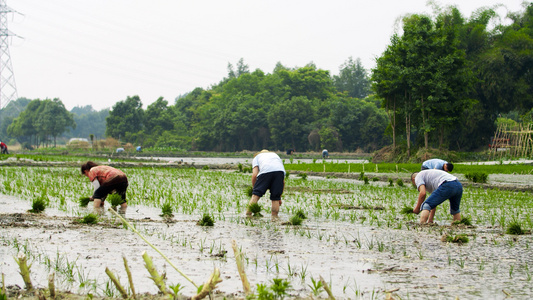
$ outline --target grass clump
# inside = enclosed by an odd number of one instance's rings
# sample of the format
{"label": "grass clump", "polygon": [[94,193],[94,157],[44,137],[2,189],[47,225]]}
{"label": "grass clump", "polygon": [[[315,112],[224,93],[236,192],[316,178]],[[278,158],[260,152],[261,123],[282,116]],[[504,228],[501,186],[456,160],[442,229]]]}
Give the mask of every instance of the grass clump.
{"label": "grass clump", "polygon": [[488,174],[483,172],[473,172],[471,173],[466,173],[465,176],[467,179],[475,183],[486,183],[488,178]]}
{"label": "grass clump", "polygon": [[455,221],[451,224],[454,225],[463,225],[470,226],[472,225],[471,218],[468,216],[464,216],[460,219],[462,220]]}
{"label": "grass clump", "polygon": [[89,202],[90,202],[90,197],[80,197],[79,199],[79,203],[81,207],[87,207]]}
{"label": "grass clump", "polygon": [[392,178],[388,178],[389,186],[391,186],[391,188],[394,184],[394,182]]}
{"label": "grass clump", "polygon": [[521,235],[525,234],[524,230],[522,230],[521,225],[516,221],[512,221],[507,228],[506,233],[508,234],[517,235]]}
{"label": "grass clump", "polygon": [[366,176],[363,177],[364,184],[369,184],[369,178]]}
{"label": "grass clump", "polygon": [[379,178],[377,177],[373,177],[372,180],[374,182],[379,181]]}
{"label": "grass clump", "polygon": [[34,213],[40,213],[44,211],[46,209],[47,201],[45,198],[45,196],[40,196],[42,197],[36,198],[32,201],[32,209],[29,210],[29,212]]}
{"label": "grass clump", "polygon": [[199,220],[197,224],[201,226],[214,226],[214,222],[215,224],[213,217],[209,214],[208,213],[204,213],[201,219]]}
{"label": "grass clump", "polygon": [[300,209],[295,212],[295,216],[297,216],[303,220],[308,218],[307,217],[303,211],[304,210]]}
{"label": "grass clump", "polygon": [[298,176],[303,180],[307,180],[308,174],[306,173],[299,173]]}
{"label": "grass clump", "polygon": [[403,180],[399,178],[396,182],[397,186],[403,187],[404,185],[404,184]]}
{"label": "grass clump", "polygon": [[170,218],[174,216],[173,213],[173,209],[170,203],[169,204],[168,202],[163,204],[161,209],[162,211],[163,212],[159,215],[162,217],[165,217]]}
{"label": "grass clump", "polygon": [[99,219],[97,214],[91,213],[84,216],[84,217],[78,220],[79,223],[86,224],[97,224]]}

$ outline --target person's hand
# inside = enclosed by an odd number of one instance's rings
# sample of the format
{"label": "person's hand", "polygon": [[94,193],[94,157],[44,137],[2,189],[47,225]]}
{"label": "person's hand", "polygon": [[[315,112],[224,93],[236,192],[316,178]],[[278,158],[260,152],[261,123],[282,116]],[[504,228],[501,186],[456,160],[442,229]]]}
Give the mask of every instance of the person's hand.
{"label": "person's hand", "polygon": [[415,207],[413,210],[413,213],[418,214],[420,213],[420,209]]}
{"label": "person's hand", "polygon": [[279,204],[281,207],[282,203],[282,200],[279,200]]}
{"label": "person's hand", "polygon": [[94,201],[94,199],[92,195],[89,199],[90,201]]}

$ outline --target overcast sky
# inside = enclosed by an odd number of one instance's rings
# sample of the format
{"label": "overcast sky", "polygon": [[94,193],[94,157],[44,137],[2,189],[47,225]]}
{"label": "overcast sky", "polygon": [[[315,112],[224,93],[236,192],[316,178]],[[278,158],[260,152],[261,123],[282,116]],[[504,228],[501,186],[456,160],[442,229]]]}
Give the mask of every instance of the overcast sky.
{"label": "overcast sky", "polygon": [[[321,0],[188,0],[7,0],[7,5],[18,13],[8,15],[8,30],[22,38],[12,37],[9,48],[19,97],[33,99],[60,98],[68,110],[76,106],[92,105],[97,110],[110,107],[129,96],[139,95],[145,107],[162,96],[172,105],[176,97],[191,91],[197,87],[207,88],[227,77],[227,63],[236,64],[241,57],[252,70],[259,69],[270,74],[278,61],[288,68],[301,67],[312,62],[320,69],[329,70],[332,75],[338,74],[339,68],[349,57],[360,58],[367,69],[374,67],[376,58],[386,49],[399,17],[411,13],[432,13],[425,0]],[[472,12],[481,7],[504,3],[506,7],[496,10],[504,17],[508,10],[514,12],[523,10],[522,0],[438,0],[440,6],[457,5],[464,17],[470,17]]]}

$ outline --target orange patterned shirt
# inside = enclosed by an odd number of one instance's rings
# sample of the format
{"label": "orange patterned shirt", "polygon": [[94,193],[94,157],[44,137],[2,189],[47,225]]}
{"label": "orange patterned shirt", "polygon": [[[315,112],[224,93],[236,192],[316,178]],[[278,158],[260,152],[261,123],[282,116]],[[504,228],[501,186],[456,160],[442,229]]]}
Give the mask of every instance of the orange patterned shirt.
{"label": "orange patterned shirt", "polygon": [[98,166],[91,168],[88,174],[88,176],[91,182],[97,179],[101,186],[106,185],[106,183],[109,183],[113,181],[119,177],[121,177],[126,178],[125,174],[121,171],[112,167],[108,166],[105,166],[101,165],[103,166]]}

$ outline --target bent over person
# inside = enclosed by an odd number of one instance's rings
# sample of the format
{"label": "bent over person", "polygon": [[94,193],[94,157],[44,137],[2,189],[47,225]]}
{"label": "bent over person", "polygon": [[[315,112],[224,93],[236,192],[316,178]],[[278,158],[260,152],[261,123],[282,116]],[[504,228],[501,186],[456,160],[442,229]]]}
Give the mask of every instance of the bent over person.
{"label": "bent over person", "polygon": [[267,189],[270,190],[270,199],[272,203],[272,217],[278,217],[279,209],[282,203],[281,198],[284,188],[285,171],[282,160],[280,158],[276,153],[263,150],[256,154],[252,162],[252,182],[253,188],[252,197],[249,203],[246,214],[251,215],[252,213],[249,208],[252,204],[257,203],[262,196],[266,193]]}
{"label": "bent over person", "polygon": [[94,207],[97,212],[101,213],[104,206],[105,200],[108,194],[115,192],[121,196],[122,200],[119,212],[125,214],[127,208],[126,193],[128,186],[128,181],[126,175],[121,171],[115,168],[109,166],[99,165],[91,161],[88,161],[81,166],[81,173],[89,178],[94,187],[94,192],[90,200],[94,202]]}
{"label": "bent over person", "polygon": [[[411,174],[411,178],[412,182],[417,188],[419,192],[418,198],[415,206],[413,212],[420,215],[420,224],[429,223],[433,223],[433,220],[437,206],[449,199],[450,203],[450,213],[453,217],[453,221],[457,221],[461,220],[460,208],[460,204],[463,192],[462,184],[458,181],[456,177],[442,170],[433,169]],[[427,193],[432,194],[426,199]]]}
{"label": "bent over person", "polygon": [[447,172],[451,172],[453,169],[453,164],[448,162],[444,160],[435,158],[436,159],[431,159],[427,160],[422,163],[421,170],[436,169],[443,170]]}

